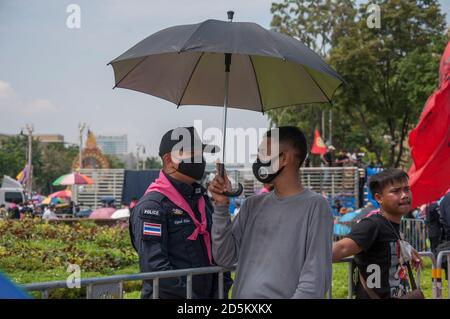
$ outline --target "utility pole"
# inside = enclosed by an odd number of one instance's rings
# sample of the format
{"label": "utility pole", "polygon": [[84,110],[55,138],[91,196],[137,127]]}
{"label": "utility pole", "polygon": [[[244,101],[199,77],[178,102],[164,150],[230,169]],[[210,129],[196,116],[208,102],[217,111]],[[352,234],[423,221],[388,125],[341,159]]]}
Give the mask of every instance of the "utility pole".
{"label": "utility pole", "polygon": [[146,164],[146,155],[145,157],[146,153],[145,146],[142,146],[143,154],[143,170],[147,169],[146,168],[145,166]]}
{"label": "utility pole", "polygon": [[34,128],[32,124],[26,124],[26,128],[28,133],[28,157],[27,155],[28,163],[29,177],[27,183],[27,190],[30,197],[31,199],[32,189],[33,167],[32,166],[32,134],[34,130]]}
{"label": "utility pole", "polygon": [[141,149],[142,149],[143,145],[138,143],[137,143],[136,147],[137,163],[137,170],[139,170],[139,166],[140,166],[139,162],[140,162],[139,154]]}
{"label": "utility pole", "polygon": [[81,171],[82,167],[82,156],[83,138],[83,132],[86,126],[86,123],[79,123],[79,168]]}
{"label": "utility pole", "polygon": [[142,169],[145,170],[145,162],[146,158],[145,154],[146,154],[145,146],[143,144],[137,143],[136,145],[137,163],[137,170],[139,170],[140,164],[140,159],[139,155],[141,150],[142,150],[143,159],[142,164]]}

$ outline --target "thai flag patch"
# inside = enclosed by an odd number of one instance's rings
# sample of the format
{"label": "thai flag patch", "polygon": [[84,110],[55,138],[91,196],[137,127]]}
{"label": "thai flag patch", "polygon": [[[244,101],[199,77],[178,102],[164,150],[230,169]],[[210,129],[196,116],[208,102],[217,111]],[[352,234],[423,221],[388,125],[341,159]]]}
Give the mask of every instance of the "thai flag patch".
{"label": "thai flag patch", "polygon": [[161,237],[161,224],[152,223],[146,222],[144,222],[143,225],[143,235],[148,235]]}

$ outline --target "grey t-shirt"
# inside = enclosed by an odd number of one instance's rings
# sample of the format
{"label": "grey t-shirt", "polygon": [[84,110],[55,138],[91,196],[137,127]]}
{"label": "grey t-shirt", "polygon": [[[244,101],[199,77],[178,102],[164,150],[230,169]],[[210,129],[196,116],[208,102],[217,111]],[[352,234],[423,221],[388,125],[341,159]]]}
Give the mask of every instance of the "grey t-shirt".
{"label": "grey t-shirt", "polygon": [[306,189],[299,194],[281,199],[273,192],[250,197],[243,204],[238,215],[232,222],[226,206],[215,206],[215,211],[213,215],[212,236],[213,255],[216,263],[227,268],[238,263],[233,291],[233,298],[323,298],[330,287],[332,271],[332,238],[333,220],[331,210],[326,199],[309,189]]}

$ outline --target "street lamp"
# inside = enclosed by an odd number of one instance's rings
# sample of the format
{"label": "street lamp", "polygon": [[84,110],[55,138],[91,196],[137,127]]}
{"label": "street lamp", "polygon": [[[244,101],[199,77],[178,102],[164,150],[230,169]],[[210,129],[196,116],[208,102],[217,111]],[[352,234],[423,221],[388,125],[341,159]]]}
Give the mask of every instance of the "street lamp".
{"label": "street lamp", "polygon": [[137,162],[137,170],[139,170],[139,161],[140,163],[139,155],[140,151],[144,146],[142,144],[138,143],[136,145]]}

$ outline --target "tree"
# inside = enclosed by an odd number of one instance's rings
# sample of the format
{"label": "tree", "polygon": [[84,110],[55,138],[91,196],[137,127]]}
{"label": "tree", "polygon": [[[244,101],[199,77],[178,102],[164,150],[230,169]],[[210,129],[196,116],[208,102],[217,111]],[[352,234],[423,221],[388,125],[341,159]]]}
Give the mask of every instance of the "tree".
{"label": "tree", "polygon": [[[445,27],[445,20],[437,0],[419,1],[384,0],[370,1],[381,9],[381,29],[369,28],[366,21],[368,4],[362,4],[357,8],[354,1],[342,1],[322,0],[317,2],[304,0],[290,1],[286,0],[282,4],[272,4],[273,24],[274,29],[306,40],[307,44],[323,57],[346,81],[346,85],[337,91],[333,100],[334,117],[333,140],[340,147],[350,148],[363,146],[376,157],[378,161],[387,166],[396,166],[405,165],[405,142],[409,131],[415,123],[427,98],[437,86],[439,59],[448,38],[444,35]],[[306,111],[276,110],[268,114],[277,126],[286,124],[285,119],[301,121]],[[323,21],[328,17],[328,22]]]}
{"label": "tree", "polygon": [[106,158],[107,158],[111,169],[123,169],[125,168],[125,164],[123,160],[118,157],[117,156],[104,154]]}
{"label": "tree", "polygon": [[146,169],[161,169],[162,167],[162,163],[160,158],[155,156],[151,156],[146,158],[145,165]]}
{"label": "tree", "polygon": [[41,144],[40,149],[40,155],[41,163],[38,169],[34,169],[35,180],[34,181],[35,185],[34,189],[44,194],[52,193],[56,187],[52,185],[53,181],[57,179],[61,175],[70,173],[72,170],[72,164],[73,160],[78,154],[78,146],[65,146],[61,143],[49,143],[47,144]]}
{"label": "tree", "polygon": [[[42,143],[37,140],[33,140],[32,145],[33,184],[33,191],[45,194],[51,193],[55,189],[52,185],[53,181],[60,176],[71,172],[73,159],[78,155],[78,146],[66,146],[61,143]],[[6,137],[0,144],[0,177],[7,175],[15,178],[19,172],[23,169],[26,163],[27,143],[27,136],[21,135]]]}
{"label": "tree", "polygon": [[[20,171],[24,168],[27,163],[27,150],[28,140],[26,135],[19,134],[21,135],[5,137],[0,143],[0,177],[7,175],[13,178],[15,178]],[[32,140],[32,158],[33,172],[39,171],[41,163],[39,145],[38,141]]]}

